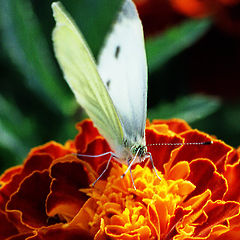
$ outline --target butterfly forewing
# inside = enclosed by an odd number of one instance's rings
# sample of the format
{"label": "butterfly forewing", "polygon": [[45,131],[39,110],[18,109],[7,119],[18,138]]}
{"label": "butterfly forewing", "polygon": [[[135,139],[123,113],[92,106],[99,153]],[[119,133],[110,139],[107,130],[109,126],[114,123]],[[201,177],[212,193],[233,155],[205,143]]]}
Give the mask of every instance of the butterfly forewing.
{"label": "butterfly forewing", "polygon": [[66,12],[60,2],[51,4],[56,22],[56,26],[53,32],[53,39],[55,54],[58,61],[64,73],[65,79],[74,93],[75,96],[80,105],[84,108],[89,116],[113,149],[114,150],[118,149],[122,144],[123,140],[123,132],[120,120],[110,97],[97,71],[96,65],[87,45],[82,36],[75,23]]}

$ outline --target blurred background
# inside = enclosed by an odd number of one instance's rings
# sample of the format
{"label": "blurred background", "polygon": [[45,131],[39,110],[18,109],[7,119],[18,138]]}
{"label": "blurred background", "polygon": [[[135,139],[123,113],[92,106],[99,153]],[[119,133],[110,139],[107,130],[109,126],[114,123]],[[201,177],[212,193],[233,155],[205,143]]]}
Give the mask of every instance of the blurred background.
{"label": "blurred background", "polygon": [[[143,25],[146,43],[146,49],[149,71],[148,110],[149,119],[183,118],[193,127],[214,135],[228,144],[238,148],[240,143],[240,0],[135,0]],[[0,104],[0,172],[8,167],[22,162],[31,148],[51,140],[55,140],[62,143],[76,135],[75,124],[87,116],[76,103],[70,90],[64,80],[53,53],[51,35],[54,24],[50,5],[52,1],[36,0],[0,0],[0,67],[1,71]],[[66,8],[74,18],[84,35],[96,59],[100,49],[121,5],[122,0],[61,0]]]}

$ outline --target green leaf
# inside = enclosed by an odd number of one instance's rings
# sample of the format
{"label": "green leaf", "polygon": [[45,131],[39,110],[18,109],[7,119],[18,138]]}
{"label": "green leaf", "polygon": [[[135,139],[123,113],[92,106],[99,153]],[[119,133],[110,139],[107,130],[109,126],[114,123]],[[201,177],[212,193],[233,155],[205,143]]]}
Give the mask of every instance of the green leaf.
{"label": "green leaf", "polygon": [[18,161],[22,161],[20,160],[25,157],[29,149],[28,146],[25,145],[24,141],[21,141],[18,137],[18,136],[11,132],[4,124],[0,118],[0,127],[1,131],[0,138],[0,147],[6,149],[14,155],[15,155],[16,159],[18,159]]}
{"label": "green leaf", "polygon": [[175,103],[169,103],[161,104],[158,106],[149,110],[148,115],[149,120],[155,119],[159,119],[180,118],[185,120],[189,123],[192,123],[203,118],[204,118],[218,110],[221,104],[219,99],[211,97],[200,95],[191,95],[177,99]]}
{"label": "green leaf", "polygon": [[61,86],[61,83],[57,77],[56,67],[53,63],[53,58],[45,38],[41,30],[41,27],[33,11],[30,1],[26,0],[0,0],[1,7],[0,10],[0,22],[2,30],[1,34],[3,46],[7,54],[22,74],[25,85],[39,97],[46,105],[51,107],[55,111],[60,110],[67,114],[67,113],[71,112],[72,107],[74,107],[70,96],[65,92]]}
{"label": "green leaf", "polygon": [[155,70],[164,64],[170,59],[175,56],[188,47],[189,47],[201,37],[208,30],[211,25],[211,21],[208,19],[204,19],[200,20],[189,20],[164,32],[164,33],[154,38],[147,39],[146,44],[146,51],[148,63],[149,71],[151,72]]}
{"label": "green leaf", "polygon": [[8,132],[12,132],[13,135],[20,136],[24,142],[26,142],[28,137],[33,135],[34,129],[35,128],[33,120],[31,120],[22,114],[19,110],[15,105],[11,103],[2,96],[0,94],[0,119],[3,125]]}
{"label": "green leaf", "polygon": [[0,138],[0,150],[5,149],[11,155],[10,159],[8,154],[4,159],[8,159],[9,164],[11,162],[15,164],[20,161],[26,156],[27,152],[30,147],[30,145],[27,140],[27,136],[32,135],[33,128],[33,124],[25,117],[20,113],[16,107],[5,99],[0,95],[0,133],[1,131]]}

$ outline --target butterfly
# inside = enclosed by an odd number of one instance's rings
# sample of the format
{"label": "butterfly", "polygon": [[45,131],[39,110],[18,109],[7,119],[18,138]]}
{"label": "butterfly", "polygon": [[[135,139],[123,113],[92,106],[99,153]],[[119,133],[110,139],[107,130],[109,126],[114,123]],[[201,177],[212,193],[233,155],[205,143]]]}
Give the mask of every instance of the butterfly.
{"label": "butterfly", "polygon": [[[100,54],[99,60],[97,65],[88,46],[76,24],[60,2],[56,2],[52,3],[53,15],[55,19],[56,23],[52,36],[55,55],[64,74],[64,77],[74,94],[78,103],[83,107],[96,126],[100,133],[107,141],[110,147],[114,151],[91,157],[98,157],[110,154],[106,168],[93,184],[103,175],[113,157],[120,163],[129,165],[122,178],[129,170],[131,174],[131,165],[142,162],[148,158],[151,162],[154,170],[156,174],[160,179],[154,166],[151,153],[147,150],[145,134],[145,129],[147,110],[147,65],[142,24],[135,6],[131,0],[124,0],[116,20]],[[132,180],[134,187],[135,187],[133,179]]]}
{"label": "butterfly", "polygon": [[151,158],[151,154],[147,150],[145,135],[145,130],[147,106],[147,65],[142,25],[135,6],[131,0],[125,0],[119,12],[116,20],[100,54],[99,61],[97,66],[88,46],[76,24],[59,1],[52,4],[53,14],[56,22],[56,26],[52,35],[55,54],[57,59],[64,74],[64,77],[72,90],[79,104],[83,107],[98,129],[100,133],[107,141],[114,153],[112,155],[118,161],[129,166],[128,170],[131,170],[132,164],[143,161],[147,158]]}

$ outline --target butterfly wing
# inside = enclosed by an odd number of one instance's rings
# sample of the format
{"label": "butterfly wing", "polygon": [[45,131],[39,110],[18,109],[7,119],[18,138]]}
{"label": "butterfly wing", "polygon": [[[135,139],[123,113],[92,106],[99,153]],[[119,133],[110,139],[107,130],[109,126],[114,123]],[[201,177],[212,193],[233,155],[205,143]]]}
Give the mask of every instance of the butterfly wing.
{"label": "butterfly wing", "polygon": [[53,14],[56,22],[56,26],[53,32],[53,39],[55,54],[58,61],[64,73],[64,77],[72,90],[78,102],[85,110],[100,132],[106,139],[114,151],[118,149],[122,144],[123,138],[123,133],[122,126],[111,99],[97,71],[97,67],[88,47],[76,25],[69,15],[65,11],[61,3],[57,2],[52,4]]}
{"label": "butterfly wing", "polygon": [[123,127],[124,137],[128,142],[130,146],[137,143],[145,145],[145,129],[147,105],[147,67],[143,34],[142,25],[135,6],[131,0],[125,0],[122,8],[119,14],[111,32],[106,40],[105,45],[100,54],[98,65],[98,71],[109,93],[117,111]]}

